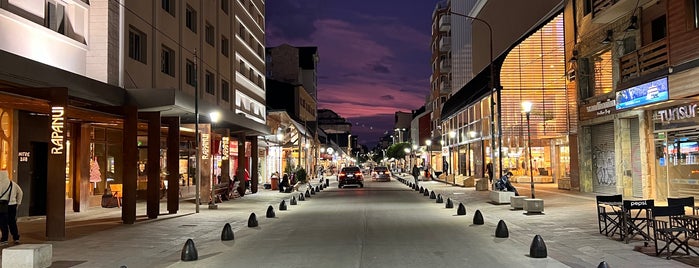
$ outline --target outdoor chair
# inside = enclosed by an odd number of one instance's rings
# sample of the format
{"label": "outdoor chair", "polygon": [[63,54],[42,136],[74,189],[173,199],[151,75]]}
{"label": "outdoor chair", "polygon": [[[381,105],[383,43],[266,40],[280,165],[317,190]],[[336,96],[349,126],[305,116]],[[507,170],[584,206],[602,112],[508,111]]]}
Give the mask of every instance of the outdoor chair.
{"label": "outdoor chair", "polygon": [[[694,249],[689,246],[688,241],[691,238],[693,231],[687,228],[687,226],[682,224],[683,221],[676,220],[685,215],[683,206],[669,206],[665,207],[657,206],[652,209],[652,224],[654,232],[654,241],[656,256],[659,256],[664,251],[668,252],[666,258],[669,259],[673,255],[680,250],[689,256],[690,252],[699,255]],[[658,241],[664,242],[663,247],[659,248],[658,245]]]}
{"label": "outdoor chair", "polygon": [[622,220],[622,195],[613,195],[611,196],[596,196],[597,208],[598,221],[599,233],[608,236],[613,236],[618,233],[620,235],[620,239],[623,239],[623,235],[621,226]]}
{"label": "outdoor chair", "polygon": [[637,236],[640,236],[642,240],[647,241],[644,243],[647,247],[649,241],[653,240],[650,230],[652,218],[652,209],[654,206],[654,200],[650,199],[651,200],[623,200],[623,210],[624,212],[623,219],[625,230],[623,230],[626,244],[631,239]]}
{"label": "outdoor chair", "polygon": [[[682,217],[678,217],[674,220],[683,221],[682,225],[683,224],[688,226],[691,230],[697,230],[699,227],[699,215],[697,215],[697,211],[699,207],[695,206],[694,197],[684,197],[680,198],[668,198],[668,206],[681,206],[687,208],[687,207],[692,210],[692,214],[686,214]],[[694,232],[695,236],[692,238],[699,239],[697,236],[697,232]]]}

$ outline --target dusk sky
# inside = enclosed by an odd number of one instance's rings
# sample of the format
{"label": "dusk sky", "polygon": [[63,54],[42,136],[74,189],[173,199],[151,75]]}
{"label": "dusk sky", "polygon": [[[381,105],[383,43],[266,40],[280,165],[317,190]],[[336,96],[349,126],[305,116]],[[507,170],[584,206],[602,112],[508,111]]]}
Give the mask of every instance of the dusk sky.
{"label": "dusk sky", "polygon": [[318,109],[332,109],[353,124],[352,135],[359,135],[359,143],[373,147],[386,131],[392,132],[395,111],[409,112],[422,106],[429,91],[431,16],[437,0],[406,1],[402,0],[357,0],[351,1],[329,0],[273,0],[266,2],[266,46],[271,47],[286,44],[294,46],[317,46],[320,60],[318,67]]}

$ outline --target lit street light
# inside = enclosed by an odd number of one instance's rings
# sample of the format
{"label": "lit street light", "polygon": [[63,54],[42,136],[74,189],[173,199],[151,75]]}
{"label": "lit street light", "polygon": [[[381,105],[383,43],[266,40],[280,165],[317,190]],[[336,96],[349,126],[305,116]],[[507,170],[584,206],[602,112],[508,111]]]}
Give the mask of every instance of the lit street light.
{"label": "lit street light", "polygon": [[426,169],[426,177],[429,178],[428,176],[430,173],[429,168],[430,170],[431,164],[431,148],[430,148],[432,141],[429,139],[425,141],[426,146],[427,145],[428,163]]}
{"label": "lit street light", "polygon": [[522,109],[524,113],[525,111],[527,123],[528,150],[529,158],[529,163],[531,194],[531,199],[535,198],[535,193],[533,175],[532,161],[531,142],[530,119],[530,115],[532,108],[532,102],[528,101],[524,101],[523,103],[522,101]]}
{"label": "lit street light", "polygon": [[[210,209],[217,209],[217,208],[214,190],[215,182],[216,181],[213,173],[210,177],[211,185],[211,202],[208,207]],[[215,111],[209,114],[209,115],[211,122],[211,134],[213,134],[214,130],[214,124],[219,121],[221,115],[219,112]]]}

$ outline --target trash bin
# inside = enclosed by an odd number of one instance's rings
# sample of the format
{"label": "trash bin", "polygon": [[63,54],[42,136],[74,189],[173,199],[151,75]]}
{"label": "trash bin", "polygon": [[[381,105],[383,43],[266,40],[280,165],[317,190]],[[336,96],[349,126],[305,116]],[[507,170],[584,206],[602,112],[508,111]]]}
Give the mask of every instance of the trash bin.
{"label": "trash bin", "polygon": [[274,177],[272,178],[271,179],[271,190],[278,190],[279,182],[279,178]]}

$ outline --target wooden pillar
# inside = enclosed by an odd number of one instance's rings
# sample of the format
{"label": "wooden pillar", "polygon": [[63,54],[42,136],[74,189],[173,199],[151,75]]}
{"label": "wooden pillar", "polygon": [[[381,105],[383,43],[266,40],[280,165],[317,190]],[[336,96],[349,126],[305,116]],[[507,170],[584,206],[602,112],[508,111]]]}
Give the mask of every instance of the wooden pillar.
{"label": "wooden pillar", "polygon": [[250,172],[251,180],[251,191],[252,193],[256,193],[258,189],[259,181],[259,172],[258,168],[259,162],[258,153],[259,155],[258,145],[258,141],[257,136],[253,136],[250,140],[251,144],[251,157],[252,167]]}
{"label": "wooden pillar", "polygon": [[231,177],[230,172],[230,129],[227,128],[222,130],[221,135],[222,135],[221,142],[221,149],[222,147],[221,156],[222,161],[221,168],[221,172],[222,182],[229,182]]}
{"label": "wooden pillar", "polygon": [[51,118],[50,125],[45,127],[50,128],[50,134],[48,146],[48,161],[46,182],[48,190],[46,194],[46,232],[47,240],[54,241],[65,239],[65,198],[66,194],[65,190],[66,166],[66,148],[65,144],[66,138],[66,121],[67,117],[65,112],[68,104],[68,93],[66,88],[52,90],[50,94],[49,101],[51,108]]}
{"label": "wooden pillar", "polygon": [[200,189],[200,199],[201,203],[207,203],[211,196],[211,187],[212,177],[211,172],[212,168],[211,149],[211,142],[212,138],[210,124],[199,124],[200,141],[199,144],[200,148],[199,152],[200,154],[200,158],[199,172],[201,180]]}
{"label": "wooden pillar", "polygon": [[76,212],[85,211],[89,207],[90,189],[90,157],[91,128],[91,124],[74,124],[73,131],[73,146],[74,152],[72,162],[72,168],[74,169],[73,192],[73,210]]}
{"label": "wooden pillar", "polygon": [[247,167],[246,152],[245,143],[246,139],[244,134],[240,134],[237,138],[238,146],[238,165],[236,175],[240,181],[238,189],[239,194],[241,197],[245,195],[245,168]]}
{"label": "wooden pillar", "polygon": [[136,217],[136,205],[137,183],[138,154],[137,141],[137,132],[138,114],[136,106],[124,106],[123,109],[124,122],[122,135],[123,139],[122,147],[123,147],[123,162],[121,166],[123,179],[122,217],[123,224],[131,224],[135,223]]}
{"label": "wooden pillar", "polygon": [[139,118],[148,121],[147,140],[147,162],[146,166],[147,180],[147,192],[146,196],[147,200],[147,214],[148,218],[153,219],[157,218],[159,214],[160,196],[161,185],[160,178],[160,112],[139,112]]}
{"label": "wooden pillar", "polygon": [[167,209],[170,214],[176,214],[179,208],[179,193],[180,189],[179,174],[179,163],[180,121],[180,117],[164,117],[160,120],[168,126],[166,161],[168,175],[167,176],[168,185],[167,194]]}

